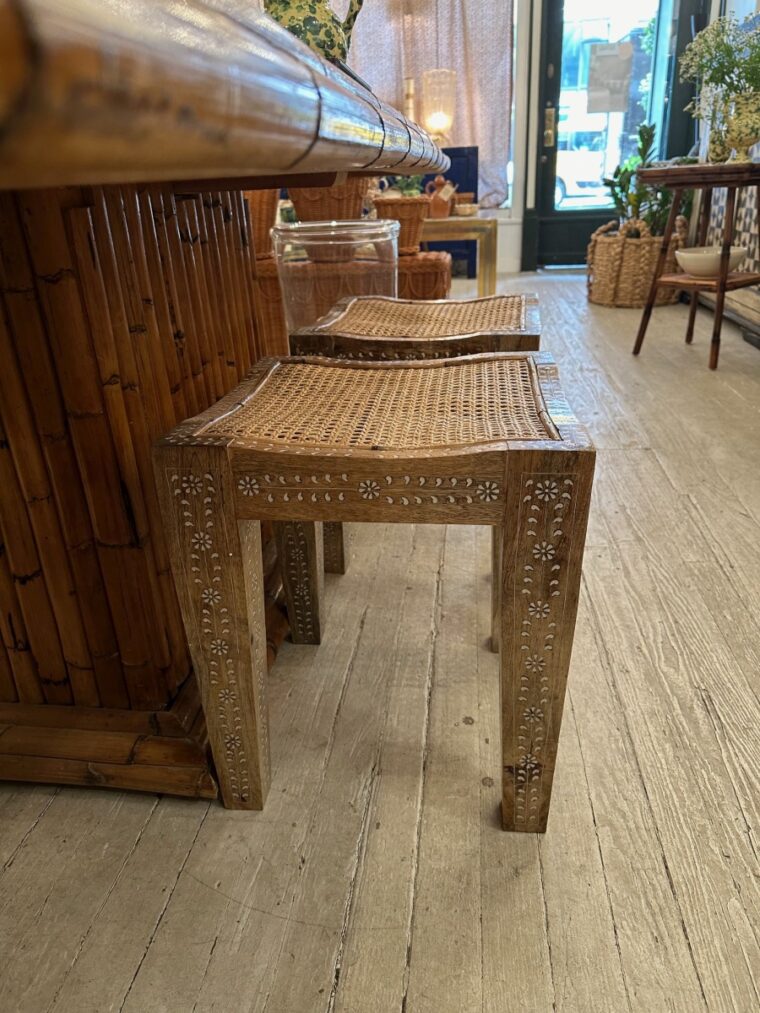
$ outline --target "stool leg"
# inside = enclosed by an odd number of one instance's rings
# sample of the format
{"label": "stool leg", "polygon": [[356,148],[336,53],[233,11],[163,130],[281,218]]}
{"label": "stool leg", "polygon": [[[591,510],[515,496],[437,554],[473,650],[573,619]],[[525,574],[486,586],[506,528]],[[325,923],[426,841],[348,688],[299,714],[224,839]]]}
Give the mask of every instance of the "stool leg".
{"label": "stool leg", "polygon": [[329,573],[342,574],[346,573],[347,555],[346,537],[343,522],[323,522],[324,542],[324,557],[325,571]]}
{"label": "stool leg", "polygon": [[324,585],[323,532],[321,522],[305,522],[290,521],[274,523],[275,535],[280,562],[291,634],[293,642],[299,644],[317,644],[321,643],[322,627],[321,604]]}
{"label": "stool leg", "polygon": [[234,489],[225,448],[165,445],[156,448],[154,466],[173,574],[200,692],[214,762],[224,806],[234,809],[262,809],[269,785],[270,772],[265,680],[267,665],[261,533],[259,521],[237,522]]}
{"label": "stool leg", "polygon": [[502,820],[504,829],[525,832],[544,832],[546,828],[580,586],[581,567],[594,461],[593,452],[582,452],[557,464],[558,454],[536,452],[508,454],[507,503],[501,563],[503,597],[501,647],[502,794]]}
{"label": "stool leg", "polygon": [[501,607],[501,546],[503,534],[500,526],[495,526],[491,528],[492,550],[492,564],[491,568],[492,576],[491,594],[492,600],[491,648],[494,653],[498,653],[500,645]]}

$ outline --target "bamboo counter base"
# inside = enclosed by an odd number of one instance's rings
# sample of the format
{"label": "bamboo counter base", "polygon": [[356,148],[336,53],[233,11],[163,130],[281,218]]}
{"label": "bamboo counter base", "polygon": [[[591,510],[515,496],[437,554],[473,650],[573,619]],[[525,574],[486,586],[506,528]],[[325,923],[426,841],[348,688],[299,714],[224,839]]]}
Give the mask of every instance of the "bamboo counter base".
{"label": "bamboo counter base", "polygon": [[[0,778],[101,784],[209,796],[217,794],[206,757],[204,724],[167,558],[150,467],[150,446],[166,430],[213,403],[240,380],[260,356],[288,350],[259,344],[253,294],[254,264],[241,191],[206,191],[175,196],[170,187],[111,187],[0,193],[0,418],[1,646],[0,659]],[[270,659],[287,629],[276,600],[281,588],[272,538],[266,546],[269,597],[268,636]]]}
{"label": "bamboo counter base", "polygon": [[[93,0],[0,0],[0,405],[0,779],[140,789],[209,798],[218,794],[201,706],[170,571],[151,464],[151,444],[179,423],[203,411],[236,386],[260,357],[287,353],[287,344],[264,334],[257,295],[256,264],[243,189],[330,184],[342,172],[444,172],[449,162],[424,132],[306,47],[265,15],[238,0],[200,0],[182,5],[163,0],[125,0],[116,7]],[[288,629],[279,603],[282,585],[272,531],[262,530],[268,662]]]}

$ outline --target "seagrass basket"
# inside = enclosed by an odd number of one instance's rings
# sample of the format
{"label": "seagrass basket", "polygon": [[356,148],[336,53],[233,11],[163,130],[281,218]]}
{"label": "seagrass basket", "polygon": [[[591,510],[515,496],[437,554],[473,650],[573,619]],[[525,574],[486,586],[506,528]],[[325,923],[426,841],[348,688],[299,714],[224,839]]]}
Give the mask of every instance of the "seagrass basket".
{"label": "seagrass basket", "polygon": [[370,181],[369,177],[350,177],[344,182],[328,187],[288,188],[289,195],[293,203],[298,220],[302,222],[345,220],[356,220],[361,218],[363,208]]}
{"label": "seagrass basket", "polygon": [[256,260],[269,258],[273,255],[270,231],[275,223],[279,199],[279,189],[266,189],[260,190],[244,191],[248,204]]}
{"label": "seagrass basket", "polygon": [[398,258],[398,297],[402,299],[427,300],[443,299],[448,297],[451,288],[452,270],[451,254],[444,251],[429,251]]}
{"label": "seagrass basket", "polygon": [[[587,288],[589,301],[601,305],[619,307],[641,307],[646,304],[663,238],[652,234],[644,221],[632,220],[621,227],[615,220],[596,230],[592,236],[587,251]],[[676,219],[676,227],[667,252],[664,273],[675,273],[679,272],[674,252],[687,243],[687,221],[682,215]],[[657,292],[656,305],[674,304],[678,298],[678,290],[661,288]],[[628,234],[633,231],[639,231],[639,238],[634,238]]]}
{"label": "seagrass basket", "polygon": [[402,197],[375,197],[374,204],[379,218],[396,220],[400,223],[399,244],[398,252],[401,257],[419,253],[424,221],[428,217],[430,208],[430,198],[426,195]]}

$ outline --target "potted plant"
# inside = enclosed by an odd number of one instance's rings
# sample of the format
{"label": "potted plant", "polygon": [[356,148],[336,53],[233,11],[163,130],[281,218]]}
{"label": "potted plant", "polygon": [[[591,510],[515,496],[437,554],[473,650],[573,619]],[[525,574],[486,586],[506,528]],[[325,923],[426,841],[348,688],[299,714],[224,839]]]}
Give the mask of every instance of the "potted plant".
{"label": "potted plant", "polygon": [[[655,138],[655,125],[643,124],[639,127],[637,152],[614,170],[612,176],[603,180],[609,190],[618,218],[599,229],[592,235],[587,254],[588,299],[592,302],[608,306],[635,307],[644,306],[650,288],[673,197],[670,190],[649,186],[639,179],[637,169],[652,164]],[[669,246],[665,268],[668,273],[676,271],[675,250],[685,244],[692,194],[687,191],[682,200],[675,231]],[[671,289],[660,289],[657,298],[658,305],[676,301],[678,293]]]}
{"label": "potted plant", "polygon": [[709,136],[707,155],[709,162],[750,161],[749,148],[760,140],[760,17],[753,13],[740,23],[733,15],[720,18],[698,33],[682,54],[680,61],[681,80],[695,83],[696,95],[688,107],[696,119],[704,120]]}
{"label": "potted plant", "polygon": [[422,193],[423,175],[406,177],[400,176],[386,177],[387,187],[384,192],[372,196],[378,218],[394,219],[400,222],[400,231],[398,243],[398,253],[403,256],[419,253],[424,220],[429,216],[430,199]]}

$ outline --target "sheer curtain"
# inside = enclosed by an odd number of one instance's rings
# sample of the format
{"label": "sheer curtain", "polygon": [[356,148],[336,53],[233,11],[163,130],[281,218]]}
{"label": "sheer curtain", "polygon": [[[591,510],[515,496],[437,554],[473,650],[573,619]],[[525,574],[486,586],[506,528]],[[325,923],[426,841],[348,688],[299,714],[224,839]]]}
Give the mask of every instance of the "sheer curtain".
{"label": "sheer curtain", "polygon": [[[415,78],[417,112],[419,117],[423,71],[439,67],[450,68],[457,72],[457,105],[451,136],[453,145],[475,145],[479,147],[480,201],[483,206],[499,206],[507,197],[507,163],[509,155],[512,97],[513,0],[366,0],[355,27],[348,63],[381,98],[402,109],[405,77]],[[349,0],[333,0],[332,6],[339,18],[345,16]]]}

